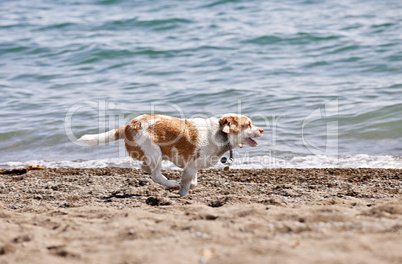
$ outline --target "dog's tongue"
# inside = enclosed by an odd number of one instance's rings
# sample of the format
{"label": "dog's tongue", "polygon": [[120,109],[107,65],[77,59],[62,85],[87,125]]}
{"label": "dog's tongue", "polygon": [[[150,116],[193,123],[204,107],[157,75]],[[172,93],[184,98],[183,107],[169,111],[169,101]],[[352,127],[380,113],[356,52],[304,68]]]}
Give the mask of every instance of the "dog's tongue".
{"label": "dog's tongue", "polygon": [[239,144],[239,147],[242,148],[243,148],[243,144]]}

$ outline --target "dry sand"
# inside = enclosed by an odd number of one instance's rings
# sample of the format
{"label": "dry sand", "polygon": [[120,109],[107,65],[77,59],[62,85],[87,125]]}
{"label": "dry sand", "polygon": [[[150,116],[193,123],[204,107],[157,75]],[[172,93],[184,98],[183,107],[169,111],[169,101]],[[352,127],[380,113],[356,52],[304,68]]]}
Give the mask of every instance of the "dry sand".
{"label": "dry sand", "polygon": [[[228,171],[208,170],[199,172],[199,184],[186,198],[179,198],[177,192],[153,184],[149,176],[137,170],[117,168],[98,169],[49,169],[29,172],[21,175],[0,175],[0,263],[219,263],[402,263],[402,170],[370,169],[292,169],[232,170]],[[180,171],[164,171],[168,178],[179,180]]]}

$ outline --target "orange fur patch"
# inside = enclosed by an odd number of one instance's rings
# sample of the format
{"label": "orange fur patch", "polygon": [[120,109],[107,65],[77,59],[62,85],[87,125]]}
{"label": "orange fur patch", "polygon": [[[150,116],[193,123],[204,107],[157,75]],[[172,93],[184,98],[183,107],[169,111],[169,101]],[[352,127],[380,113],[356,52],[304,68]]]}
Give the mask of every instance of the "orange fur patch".
{"label": "orange fur patch", "polygon": [[245,116],[241,116],[240,118],[237,116],[226,116],[221,119],[220,120],[223,126],[223,132],[228,133],[233,132],[234,134],[238,134],[240,133],[242,129],[248,128],[251,124],[250,120],[246,117]]}
{"label": "orange fur patch", "polygon": [[[195,153],[195,152],[198,141],[198,132],[194,124],[187,120],[183,120],[175,117],[163,118],[163,116],[159,116],[160,119],[158,120],[147,129],[147,131],[150,135],[154,143],[161,148],[162,154],[172,159],[178,155],[186,162],[196,158],[200,155]],[[155,116],[154,119],[158,119],[158,116]]]}
{"label": "orange fur patch", "polygon": [[[143,161],[145,156],[143,151],[134,139],[135,135],[137,135],[141,130],[141,121],[134,119],[133,119],[130,124],[124,127],[125,146],[126,146],[127,151],[132,158],[138,160]],[[120,128],[119,131],[120,133]]]}
{"label": "orange fur patch", "polygon": [[126,126],[122,127],[121,127],[117,129],[115,129],[115,140],[123,139],[125,138],[125,134]]}

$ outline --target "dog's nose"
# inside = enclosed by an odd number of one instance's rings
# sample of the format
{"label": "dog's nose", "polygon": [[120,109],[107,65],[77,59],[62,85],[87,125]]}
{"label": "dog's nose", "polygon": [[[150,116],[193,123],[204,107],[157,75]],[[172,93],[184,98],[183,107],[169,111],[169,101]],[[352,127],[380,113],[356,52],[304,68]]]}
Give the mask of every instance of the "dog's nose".
{"label": "dog's nose", "polygon": [[262,135],[264,131],[264,130],[260,128],[259,127],[259,131]]}

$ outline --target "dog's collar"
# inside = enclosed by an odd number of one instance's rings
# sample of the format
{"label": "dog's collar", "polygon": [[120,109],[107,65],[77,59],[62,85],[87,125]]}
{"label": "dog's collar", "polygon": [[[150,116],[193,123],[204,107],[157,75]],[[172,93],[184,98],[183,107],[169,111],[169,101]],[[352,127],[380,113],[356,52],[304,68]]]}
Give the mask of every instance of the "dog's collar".
{"label": "dog's collar", "polygon": [[222,157],[221,159],[221,163],[226,164],[227,164],[224,168],[225,172],[226,171],[229,169],[229,165],[232,163],[233,159],[233,153],[232,148],[229,141],[228,134],[224,132],[223,131],[223,125],[221,121],[219,121],[220,127],[220,132],[225,140],[226,146],[228,149],[230,153],[230,155],[229,162],[226,157]]}

